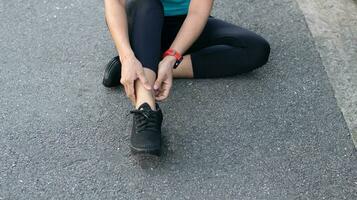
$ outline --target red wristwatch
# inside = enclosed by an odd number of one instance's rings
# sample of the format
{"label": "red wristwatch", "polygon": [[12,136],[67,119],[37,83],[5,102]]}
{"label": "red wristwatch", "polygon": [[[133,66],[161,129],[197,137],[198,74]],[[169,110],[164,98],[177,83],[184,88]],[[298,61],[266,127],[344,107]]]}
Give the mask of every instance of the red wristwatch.
{"label": "red wristwatch", "polygon": [[173,67],[175,69],[177,68],[182,61],[183,60],[183,56],[179,53],[173,49],[169,49],[165,51],[162,57],[163,58],[165,58],[167,56],[174,56],[176,59],[176,61]]}

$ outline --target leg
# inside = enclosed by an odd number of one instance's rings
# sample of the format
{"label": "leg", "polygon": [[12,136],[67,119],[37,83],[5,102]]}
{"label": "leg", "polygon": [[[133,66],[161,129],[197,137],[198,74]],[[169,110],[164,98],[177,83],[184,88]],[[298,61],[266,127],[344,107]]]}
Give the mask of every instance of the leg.
{"label": "leg", "polygon": [[193,69],[192,64],[191,55],[187,54],[189,55],[184,55],[184,58],[180,65],[180,66],[173,70],[173,77],[176,78],[193,78]]}
{"label": "leg", "polygon": [[[156,76],[160,59],[161,35],[163,19],[164,18],[163,7],[160,0],[136,0],[127,2],[129,25],[129,31],[130,43],[135,55],[144,67],[144,72],[146,77],[152,86],[153,86]],[[136,79],[135,84],[136,101],[135,104],[136,109],[130,112],[134,114],[133,119],[133,125],[130,138],[131,148],[134,153],[148,153],[158,155],[160,154],[161,144],[161,133],[162,113],[155,101],[154,95],[153,91],[149,91],[143,87],[142,82]]]}
{"label": "leg", "polygon": [[212,17],[210,17],[202,33],[198,39],[187,52],[183,62],[174,72],[174,77],[181,78],[213,78],[230,76],[251,71],[264,65],[268,59],[270,51],[270,47],[267,41],[258,35],[252,32],[234,25]]}
{"label": "leg", "polygon": [[[142,103],[147,103],[150,105],[151,109],[155,110],[155,100],[154,95],[152,91],[148,91],[142,84],[138,79],[136,82],[135,80],[135,87],[136,97],[135,108],[138,109],[140,105],[144,104]],[[156,79],[156,73],[154,73],[151,69],[145,68],[144,67],[144,72],[147,79],[152,86],[153,86]]]}
{"label": "leg", "polygon": [[[162,3],[158,0],[135,0],[127,3],[129,27],[129,34],[131,46],[136,56],[143,66],[146,75],[150,83],[153,85],[155,80],[159,61],[160,61],[161,35],[163,19],[164,17]],[[155,109],[155,100],[153,91],[149,91],[144,88],[141,82],[138,79],[135,83],[135,88],[137,100],[135,103],[136,108],[137,108],[146,101],[152,109]]]}
{"label": "leg", "polygon": [[195,44],[193,45],[189,51],[192,52],[191,56],[192,60],[193,72],[195,78],[209,78],[224,77],[249,72],[264,65],[268,60],[270,52],[270,46],[268,42],[260,36],[252,32],[242,28],[215,18],[209,18],[208,22],[203,32]]}
{"label": "leg", "polygon": [[[159,0],[127,0],[126,5],[130,42],[132,48],[136,56],[144,67],[145,74],[147,74],[149,81],[155,79],[158,65],[161,53],[160,52],[160,39],[162,30],[163,16],[163,6]],[[118,56],[115,56],[106,66],[103,81],[103,85],[107,87],[115,87],[120,85],[121,71],[121,64]],[[140,94],[138,94],[140,102],[145,101],[139,96],[143,96],[149,102],[152,107],[154,103],[153,98],[148,98],[150,94],[141,95],[141,93],[146,91],[139,88],[142,88],[139,81],[137,87]],[[150,77],[154,74],[154,78]]]}

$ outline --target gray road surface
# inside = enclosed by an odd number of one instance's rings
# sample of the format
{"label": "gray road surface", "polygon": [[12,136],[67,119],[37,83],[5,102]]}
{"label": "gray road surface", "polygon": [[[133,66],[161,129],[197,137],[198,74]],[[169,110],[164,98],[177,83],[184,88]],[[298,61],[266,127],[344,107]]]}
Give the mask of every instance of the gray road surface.
{"label": "gray road surface", "polygon": [[357,149],[357,2],[353,0],[297,0],[301,9],[305,15],[310,30],[315,40],[316,45],[321,56],[323,64],[328,75],[335,92],[335,96],[338,104],[350,129],[355,146]]}
{"label": "gray road surface", "polygon": [[1,87],[0,94],[0,199],[322,199],[357,199],[356,154],[346,124],[338,107],[322,63],[302,14],[293,0],[232,0],[216,1],[215,16],[258,32],[271,42],[272,50],[271,59],[268,65],[250,74],[225,79],[205,80],[176,80],[170,100],[161,104],[165,117],[163,128],[165,139],[164,155],[158,160],[143,161],[130,155],[128,137],[132,118],[126,115],[131,107],[122,90],[105,89],[101,84],[104,64],[116,53],[104,24],[102,0],[64,1],[45,0],[37,1],[13,0],[9,1],[1,0],[0,5],[0,83]]}

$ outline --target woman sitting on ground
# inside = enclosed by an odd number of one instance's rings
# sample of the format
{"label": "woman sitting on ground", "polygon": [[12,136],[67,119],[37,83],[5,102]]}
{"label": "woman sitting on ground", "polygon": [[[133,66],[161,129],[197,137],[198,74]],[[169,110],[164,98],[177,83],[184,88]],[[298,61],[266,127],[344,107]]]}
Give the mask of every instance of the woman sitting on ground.
{"label": "woman sitting on ground", "polygon": [[104,75],[103,84],[107,87],[115,87],[121,83],[124,87],[127,95],[134,105],[136,109],[130,112],[134,114],[130,143],[133,151],[139,153],[159,154],[161,143],[161,125],[163,117],[157,101],[165,100],[169,95],[174,78],[214,78],[231,76],[251,71],[264,65],[268,61],[270,50],[269,43],[260,36],[248,30],[216,18],[210,15],[214,0],[105,0],[105,14],[108,27],[114,41],[119,56],[115,57],[107,64]]}

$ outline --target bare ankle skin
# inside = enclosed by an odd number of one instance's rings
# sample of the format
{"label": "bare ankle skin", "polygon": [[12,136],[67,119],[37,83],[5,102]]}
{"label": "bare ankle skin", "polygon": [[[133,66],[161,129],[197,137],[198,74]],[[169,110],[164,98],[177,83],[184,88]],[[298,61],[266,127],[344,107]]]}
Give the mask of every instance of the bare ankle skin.
{"label": "bare ankle skin", "polygon": [[[148,103],[150,106],[152,110],[156,110],[154,94],[153,90],[147,90],[140,81],[141,80],[136,80],[135,82],[136,100],[135,104],[135,108],[138,109],[140,105],[141,105],[144,103]],[[151,69],[145,68],[144,67],[144,72],[146,77],[150,84],[151,85],[153,86],[155,81],[156,75]]]}

